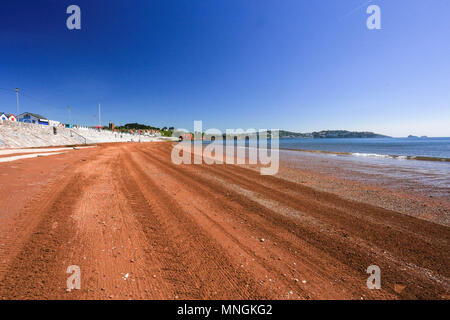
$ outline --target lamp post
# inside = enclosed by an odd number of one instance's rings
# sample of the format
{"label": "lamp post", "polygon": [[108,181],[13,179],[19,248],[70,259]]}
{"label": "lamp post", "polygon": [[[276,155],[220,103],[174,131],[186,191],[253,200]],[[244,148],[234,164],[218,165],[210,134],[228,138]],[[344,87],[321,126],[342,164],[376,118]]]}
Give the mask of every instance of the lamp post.
{"label": "lamp post", "polygon": [[17,117],[19,114],[19,93],[18,95],[19,91],[19,88],[15,88],[16,93],[16,97],[17,111]]}
{"label": "lamp post", "polygon": [[71,121],[71,111],[70,106],[67,106],[68,112],[69,127],[70,127]]}
{"label": "lamp post", "polygon": [[98,114],[99,128],[101,131],[101,107],[99,102],[98,107]]}

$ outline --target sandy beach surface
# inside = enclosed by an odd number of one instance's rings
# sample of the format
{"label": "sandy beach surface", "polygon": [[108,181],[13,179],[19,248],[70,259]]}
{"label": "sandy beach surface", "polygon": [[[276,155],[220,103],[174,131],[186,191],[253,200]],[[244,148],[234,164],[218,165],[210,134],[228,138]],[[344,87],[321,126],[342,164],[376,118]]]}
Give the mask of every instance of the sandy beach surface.
{"label": "sandy beach surface", "polygon": [[[171,162],[171,142],[106,144],[86,149],[68,149],[59,154],[0,163],[0,193],[3,199],[0,214],[0,299],[387,299],[450,299],[450,254],[449,199],[445,195],[437,197],[416,191],[355,181],[305,166],[299,168],[284,160],[277,176],[261,176],[255,166],[219,165],[176,165]],[[81,290],[66,291],[67,268],[72,265],[79,266],[81,271]],[[367,289],[367,267],[378,265],[381,271],[381,290]]]}

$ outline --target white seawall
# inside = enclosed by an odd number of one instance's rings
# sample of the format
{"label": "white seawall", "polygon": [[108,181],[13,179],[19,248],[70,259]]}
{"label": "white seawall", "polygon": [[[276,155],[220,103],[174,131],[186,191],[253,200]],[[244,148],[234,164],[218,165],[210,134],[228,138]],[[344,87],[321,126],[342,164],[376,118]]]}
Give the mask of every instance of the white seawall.
{"label": "white seawall", "polygon": [[88,128],[71,129],[67,128],[56,128],[56,135],[54,131],[54,127],[42,125],[4,121],[0,121],[0,148],[23,148],[36,147],[57,146],[114,142],[143,142],[158,141],[158,138],[144,135],[119,133],[106,130],[99,131],[94,129]]}

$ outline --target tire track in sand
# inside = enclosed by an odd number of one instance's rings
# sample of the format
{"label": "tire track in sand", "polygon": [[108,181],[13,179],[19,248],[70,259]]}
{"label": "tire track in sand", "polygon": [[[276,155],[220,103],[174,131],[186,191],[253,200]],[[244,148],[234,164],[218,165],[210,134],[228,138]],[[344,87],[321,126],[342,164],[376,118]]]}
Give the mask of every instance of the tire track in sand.
{"label": "tire track in sand", "polygon": [[[341,239],[330,239],[328,235],[323,235],[315,225],[309,225],[292,218],[268,208],[237,192],[228,184],[223,184],[204,177],[207,166],[177,166],[165,160],[167,153],[160,154],[153,149],[151,153],[141,151],[147,158],[158,163],[158,166],[171,172],[175,180],[182,181],[184,186],[188,185],[199,191],[195,197],[209,196],[215,202],[219,202],[218,195],[223,198],[222,205],[227,210],[220,213],[229,213],[236,218],[235,225],[240,225],[237,221],[242,220],[254,231],[277,244],[277,256],[291,262],[290,270],[281,270],[279,262],[272,263],[272,266],[267,268],[271,277],[288,274],[292,282],[297,278],[306,276],[315,280],[306,286],[295,283],[296,290],[300,291],[304,297],[321,298],[345,297],[358,299],[362,296],[377,297],[386,293],[370,291],[365,287],[365,265],[370,262],[370,253],[360,249],[351,251],[355,244],[343,243]],[[366,264],[361,264],[358,269],[354,265],[348,263],[348,256],[352,257],[358,262],[366,258]],[[250,236],[240,243],[250,244]],[[260,264],[267,266],[266,262],[259,259]],[[271,259],[274,255],[268,255]]]}
{"label": "tire track in sand", "polygon": [[[389,255],[385,253],[386,256],[373,256],[372,261],[377,261],[385,267],[389,272],[385,278],[390,287],[390,291],[395,295],[394,288],[395,281],[411,284],[402,296],[411,298],[418,297],[424,297],[423,294],[435,291],[438,296],[445,295],[448,290],[448,284],[447,280],[441,280],[433,278],[426,270],[415,270],[415,272],[405,272],[405,263],[411,268],[407,259],[399,265],[397,260],[394,265],[390,259]],[[281,196],[277,195],[277,190],[264,185],[259,184],[252,176],[258,174],[247,169],[222,166],[180,166],[181,171],[177,169],[181,174],[189,171],[192,175],[195,168],[208,172],[215,177],[219,176],[227,181],[247,188],[260,193],[266,197],[288,205],[292,207],[298,207],[298,202],[303,200],[301,196],[299,200],[294,199],[288,195]],[[363,204],[359,204],[352,202],[347,206],[348,201],[337,198],[340,207],[346,207],[350,210],[355,210],[356,206],[363,207],[360,212],[356,211],[356,215],[361,214],[371,213],[376,217],[387,212],[388,217],[393,216],[394,221],[402,220],[410,223],[406,226],[413,230],[418,229],[425,222],[409,217],[400,217],[398,213],[371,206],[367,206]],[[402,236],[408,240],[407,243],[402,243],[403,247],[407,249],[410,245],[421,246],[422,253],[422,257],[416,258],[415,261],[419,261],[426,258],[432,257],[431,260],[438,264],[436,268],[442,270],[442,262],[445,266],[445,260],[441,257],[447,251],[441,252],[431,252],[434,248],[420,242],[421,238],[413,239],[415,242],[408,242],[411,238],[413,233],[407,230],[400,230],[406,232]],[[163,159],[169,159],[170,151],[167,151],[168,147],[164,147],[164,149],[158,148],[155,151],[154,147],[151,154],[147,152],[147,157],[153,157],[152,159],[159,162],[161,166],[165,165],[169,167],[171,164]],[[387,228],[379,235],[379,239],[387,239],[383,242],[379,242],[382,248],[388,247],[393,248],[398,244],[398,240],[391,235],[398,236],[394,231]],[[350,234],[344,238],[350,237],[361,236],[358,223],[356,226],[352,220],[355,220],[355,211],[347,216],[348,221],[346,227],[350,230],[345,230]],[[364,249],[347,242],[347,246],[350,246],[351,250],[346,252],[340,261],[347,261],[357,250],[362,251],[361,256],[373,254],[370,252],[364,252]],[[337,239],[330,239],[327,245],[321,243],[321,248],[335,247],[334,242],[342,242],[342,237],[340,234]],[[323,207],[318,206],[317,201],[310,202],[309,205],[316,210],[324,210],[326,215],[329,208],[326,203]],[[444,227],[434,224],[427,224],[422,232],[428,233],[432,229],[441,229]],[[323,222],[340,225],[339,220],[327,219],[322,218],[324,212],[318,216]],[[279,185],[285,183],[276,177],[268,177],[272,185],[274,184],[273,180],[277,181]],[[313,210],[301,203],[301,209],[309,213]],[[372,238],[362,237],[367,244],[373,246]],[[313,199],[321,199],[321,192],[312,191],[317,195]],[[368,228],[371,230],[370,221],[363,219],[362,223],[369,224]],[[438,247],[443,245],[441,240],[433,243]],[[410,250],[416,254],[419,252],[416,247]],[[331,254],[335,256],[344,250],[339,250]],[[230,173],[232,169],[239,172],[239,176],[234,173]],[[299,192],[302,192],[305,187],[300,185]],[[258,175],[257,180],[263,180],[265,178]],[[363,273],[363,265],[358,269]],[[429,235],[429,239],[433,240],[436,238]],[[220,189],[220,186],[216,186],[212,189]],[[199,177],[196,177],[195,181],[200,181]],[[350,265],[354,265],[354,261],[350,261]],[[326,199],[330,196],[326,194],[324,198]],[[283,190],[283,184],[279,187]],[[311,193],[311,189],[306,191]],[[432,294],[430,297],[436,297]],[[201,184],[206,185],[203,181]],[[440,238],[441,234],[436,237]],[[242,199],[240,202],[246,200]],[[319,233],[316,229],[316,233]]]}
{"label": "tire track in sand", "polygon": [[37,205],[34,214],[44,216],[41,220],[24,246],[12,262],[0,283],[0,298],[5,299],[50,299],[59,297],[66,289],[66,269],[68,265],[62,264],[70,246],[70,241],[75,233],[74,225],[70,218],[71,210],[75,204],[79,195],[90,181],[79,174],[75,174],[66,186],[59,191],[49,204],[44,200],[45,206]]}
{"label": "tire track in sand", "polygon": [[171,284],[176,295],[174,298],[199,299],[268,298],[267,294],[258,289],[252,278],[243,271],[233,267],[227,256],[215,239],[209,237],[179,205],[167,191],[162,189],[147,171],[142,169],[126,151],[121,157],[124,168],[116,171],[132,206],[134,212],[141,223],[149,241],[157,252],[160,262],[163,266],[163,274],[164,280]]}

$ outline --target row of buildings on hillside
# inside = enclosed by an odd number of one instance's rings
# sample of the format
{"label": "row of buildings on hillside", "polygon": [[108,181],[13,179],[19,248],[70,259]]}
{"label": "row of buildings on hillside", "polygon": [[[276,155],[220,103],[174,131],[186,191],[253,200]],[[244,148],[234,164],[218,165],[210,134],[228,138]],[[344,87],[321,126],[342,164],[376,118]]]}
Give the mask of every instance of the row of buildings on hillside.
{"label": "row of buildings on hillside", "polygon": [[27,123],[44,125],[48,125],[56,127],[62,127],[65,125],[58,121],[50,120],[43,116],[38,114],[27,112],[21,114],[17,116],[13,114],[3,113],[5,112],[0,112],[0,120],[6,121],[19,122]]}

